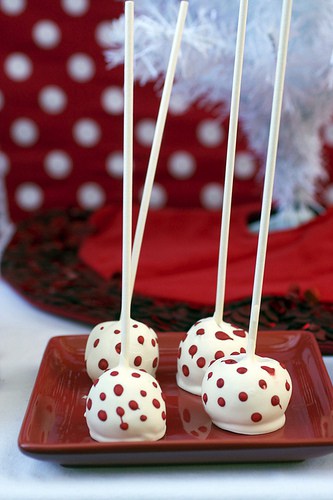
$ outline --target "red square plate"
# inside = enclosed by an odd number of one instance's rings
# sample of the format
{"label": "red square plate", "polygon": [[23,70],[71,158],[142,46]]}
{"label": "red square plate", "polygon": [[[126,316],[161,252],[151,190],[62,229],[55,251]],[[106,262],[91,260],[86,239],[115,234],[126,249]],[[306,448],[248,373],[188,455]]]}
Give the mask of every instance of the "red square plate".
{"label": "red square plate", "polygon": [[203,409],[200,398],[179,389],[175,381],[177,351],[180,340],[184,334],[178,333],[159,333],[160,347],[160,365],[157,375],[166,399],[167,411],[167,432],[164,438],[155,442],[135,442],[97,443],[90,438],[84,416],[85,398],[92,384],[85,371],[84,354],[87,336],[63,336],[51,338],[46,348],[22,426],[18,441],[21,451],[34,458],[56,462],[65,465],[125,465],[225,462],[296,461],[332,453],[333,449],[333,388],[318,347],[312,333],[284,331],[280,332],[260,332],[258,340],[258,354],[268,356],[284,362],[293,380],[293,393],[286,415],[286,424],[282,429],[266,435],[246,436],[223,431],[214,426]]}

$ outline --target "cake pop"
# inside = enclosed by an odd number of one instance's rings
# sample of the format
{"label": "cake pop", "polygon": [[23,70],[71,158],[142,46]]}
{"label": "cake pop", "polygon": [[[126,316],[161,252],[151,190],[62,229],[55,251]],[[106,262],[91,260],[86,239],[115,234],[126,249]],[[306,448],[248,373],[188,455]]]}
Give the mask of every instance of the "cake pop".
{"label": "cake pop", "polygon": [[[91,437],[98,441],[113,441],[117,440],[128,441],[157,440],[162,438],[166,431],[166,408],[161,389],[156,379],[151,375],[130,366],[129,361],[129,353],[131,345],[131,320],[130,316],[132,292],[131,232],[132,226],[132,187],[133,165],[133,44],[134,1],[128,0],[125,3],[125,37],[124,96],[124,166],[123,189],[123,236],[122,269],[121,324],[121,347],[118,365],[114,368],[104,371],[91,388],[86,401],[86,410],[85,415]],[[182,31],[187,11],[188,3],[183,1],[180,5],[178,30]]]}
{"label": "cake pop", "polygon": [[262,207],[255,272],[251,310],[247,352],[243,355],[225,357],[213,363],[205,375],[202,384],[202,400],[206,411],[216,425],[220,428],[238,433],[249,434],[259,434],[271,432],[279,429],[285,424],[285,412],[289,403],[292,391],[292,385],[289,373],[284,366],[274,359],[260,357],[255,354],[259,317],[269,226],[275,168],[280,122],[288,44],[292,5],[292,0],[284,0],[283,6],[273,99]]}
{"label": "cake pop", "polygon": [[180,343],[177,364],[177,383],[181,388],[200,396],[202,379],[210,363],[220,357],[235,353],[244,353],[247,343],[247,332],[241,329],[223,321],[223,311],[225,290],[227,255],[229,235],[232,193],[237,134],[240,95],[245,39],[248,2],[243,0],[240,4],[235,56],[234,73],[232,91],[228,140],[221,227],[215,310],[213,317],[204,319],[195,324],[188,332],[186,338]]}
{"label": "cake pop", "polygon": [[[181,42],[189,2],[183,0],[180,4],[178,17],[163,88],[147,171],[138,217],[132,251],[132,262],[131,295],[133,292],[138,264],[155,174],[169,105]],[[101,323],[94,327],[88,339],[85,354],[85,358],[88,374],[94,380],[106,369],[116,365],[121,347],[120,336],[121,328],[120,321],[110,321]],[[131,328],[129,348],[130,352],[129,361],[131,366],[142,369],[153,375],[156,373],[159,361],[158,341],[157,336],[153,329],[138,321],[131,320]]]}

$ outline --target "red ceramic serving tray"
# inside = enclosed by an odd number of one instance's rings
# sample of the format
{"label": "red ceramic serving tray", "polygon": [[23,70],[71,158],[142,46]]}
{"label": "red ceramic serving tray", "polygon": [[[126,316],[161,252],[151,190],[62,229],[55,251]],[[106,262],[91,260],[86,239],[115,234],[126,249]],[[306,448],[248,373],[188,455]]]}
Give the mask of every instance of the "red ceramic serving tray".
{"label": "red ceramic serving tray", "polygon": [[87,336],[63,336],[51,338],[46,348],[22,426],[18,441],[21,451],[34,458],[56,462],[65,465],[126,465],[225,462],[296,461],[333,453],[333,388],[318,347],[312,333],[284,331],[280,332],[260,332],[258,340],[258,354],[268,356],[284,362],[293,380],[293,393],[286,415],[286,425],[281,429],[270,434],[254,436],[239,435],[220,430],[212,423],[203,409],[200,398],[179,389],[175,382],[177,349],[183,333],[159,333],[160,347],[160,365],[157,375],[166,399],[167,413],[167,432],[164,438],[155,442],[131,442],[97,443],[90,438],[84,416],[86,396],[91,386],[91,382],[85,371],[84,354]]}

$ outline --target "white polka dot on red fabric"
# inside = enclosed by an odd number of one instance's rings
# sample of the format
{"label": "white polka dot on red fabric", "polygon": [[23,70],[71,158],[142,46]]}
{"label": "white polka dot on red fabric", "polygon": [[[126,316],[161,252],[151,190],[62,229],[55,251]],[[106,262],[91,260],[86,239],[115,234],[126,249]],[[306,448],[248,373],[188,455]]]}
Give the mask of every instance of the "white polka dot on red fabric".
{"label": "white polka dot on red fabric", "polygon": [[108,113],[114,115],[120,115],[123,113],[124,105],[123,90],[119,87],[112,86],[105,89],[101,96],[101,104],[104,110]]}
{"label": "white polka dot on red fabric", "polygon": [[19,207],[24,210],[28,211],[32,211],[40,208],[43,202],[44,198],[43,192],[41,188],[37,184],[28,182],[20,185],[17,189],[15,195],[16,201]]}
{"label": "white polka dot on red fabric", "polygon": [[123,174],[123,153],[120,151],[115,151],[108,156],[106,160],[106,169],[109,175],[115,178],[122,178]]}
{"label": "white polka dot on red fabric", "polygon": [[82,53],[76,53],[69,58],[67,62],[67,71],[69,75],[74,81],[79,82],[86,82],[92,79],[95,73],[95,64],[93,60],[89,55]]}
{"label": "white polka dot on red fabric", "polygon": [[12,123],[10,130],[10,134],[13,141],[18,145],[24,147],[29,147],[33,145],[37,142],[39,135],[39,130],[36,124],[33,120],[26,118],[19,118]]}
{"label": "white polka dot on red fabric", "polygon": [[54,21],[48,20],[39,20],[33,27],[32,32],[32,36],[34,41],[37,46],[41,48],[46,50],[55,48],[59,43],[61,39],[61,31],[58,25]]}
{"label": "white polka dot on red fabric", "polygon": [[0,7],[3,12],[8,15],[13,16],[20,15],[26,8],[26,0],[1,0],[0,3]]}
{"label": "white polka dot on red fabric", "polygon": [[44,160],[44,166],[45,170],[50,177],[57,179],[62,179],[67,177],[70,175],[72,168],[72,160],[70,156],[64,151],[59,150],[50,151],[46,156]]}
{"label": "white polka dot on red fabric", "polygon": [[188,105],[185,101],[180,95],[176,94],[172,94],[170,100],[169,107],[169,113],[176,116],[184,114],[188,109]]}
{"label": "white polka dot on red fabric", "polygon": [[95,32],[95,36],[96,42],[103,48],[109,48],[112,42],[111,25],[111,21],[101,21],[97,26]]}
{"label": "white polka dot on red fabric", "polygon": [[56,86],[47,86],[42,89],[39,94],[38,99],[40,107],[47,113],[52,114],[58,114],[62,112],[65,108],[67,104],[67,97],[64,91],[60,87]]}
{"label": "white polka dot on red fabric", "polygon": [[189,153],[185,151],[178,151],[169,156],[168,167],[169,172],[175,179],[187,179],[191,177],[194,173],[196,168],[196,162],[194,156]]}
{"label": "white polka dot on red fabric", "polygon": [[98,209],[104,204],[106,196],[104,191],[100,185],[93,182],[82,184],[78,190],[77,195],[78,202],[81,207],[85,209],[92,210]]}
{"label": "white polka dot on red fabric", "polygon": [[324,127],[323,133],[323,137],[325,142],[328,146],[333,147],[333,123],[330,123]]}
{"label": "white polka dot on red fabric", "polygon": [[223,195],[223,188],[220,184],[214,183],[209,183],[202,188],[200,195],[200,200],[203,207],[207,209],[214,210],[218,209],[222,207]]}
{"label": "white polka dot on red fabric", "polygon": [[83,147],[89,148],[95,146],[99,141],[101,137],[101,129],[98,123],[94,120],[87,118],[82,118],[75,123],[73,127],[73,136],[76,143]]}
{"label": "white polka dot on red fabric", "polygon": [[65,13],[72,16],[81,16],[85,14],[89,9],[90,5],[90,0],[61,0],[61,5]]}
{"label": "white polka dot on red fabric", "polygon": [[197,137],[200,143],[204,146],[210,148],[217,147],[223,142],[225,134],[222,125],[218,121],[211,119],[207,119],[201,121],[197,128]]}
{"label": "white polka dot on red fabric", "polygon": [[33,70],[33,65],[29,57],[22,53],[12,53],[5,59],[4,66],[4,70],[8,78],[15,81],[24,81],[28,79],[31,75]]}
{"label": "white polka dot on red fabric", "polygon": [[243,180],[247,180],[253,178],[256,170],[256,166],[254,157],[249,153],[243,152],[237,154],[235,160],[235,176],[239,179]]}
{"label": "white polka dot on red fabric", "polygon": [[147,147],[151,146],[153,140],[155,129],[155,121],[152,119],[141,119],[137,124],[135,128],[135,135],[137,140],[142,146],[146,146]]}
{"label": "white polka dot on red fabric", "polygon": [[0,151],[0,175],[3,176],[7,175],[9,171],[10,167],[10,162],[8,156],[4,153]]}
{"label": "white polka dot on red fabric", "polygon": [[[151,209],[158,209],[162,208],[166,205],[167,201],[167,193],[164,187],[157,183],[156,182],[153,186],[149,206]],[[139,195],[140,199],[142,196],[143,188],[142,190],[141,188]]]}

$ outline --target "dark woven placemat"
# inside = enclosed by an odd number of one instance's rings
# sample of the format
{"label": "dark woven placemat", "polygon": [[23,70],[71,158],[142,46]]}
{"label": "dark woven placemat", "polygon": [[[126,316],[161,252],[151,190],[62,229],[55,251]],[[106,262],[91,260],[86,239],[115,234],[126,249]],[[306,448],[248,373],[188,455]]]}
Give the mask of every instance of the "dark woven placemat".
{"label": "dark woven placemat", "polygon": [[[90,231],[88,212],[75,208],[64,211],[56,210],[36,215],[18,224],[15,235],[4,253],[2,265],[2,276],[12,287],[34,305],[55,314],[81,321],[93,325],[102,321],[118,318],[120,309],[120,295],[121,278],[118,274],[108,281],[104,280],[78,259],[78,251],[80,244]],[[309,291],[302,295],[295,286],[286,296],[263,296],[260,320],[260,329],[287,330],[307,330],[314,333],[322,353],[333,354],[333,304],[321,303],[313,292]],[[132,317],[147,323],[157,331],[186,331],[199,319],[209,316],[213,313],[213,305],[210,307],[142,296],[134,294],[132,308]],[[224,319],[248,329],[251,298],[226,304]]]}

